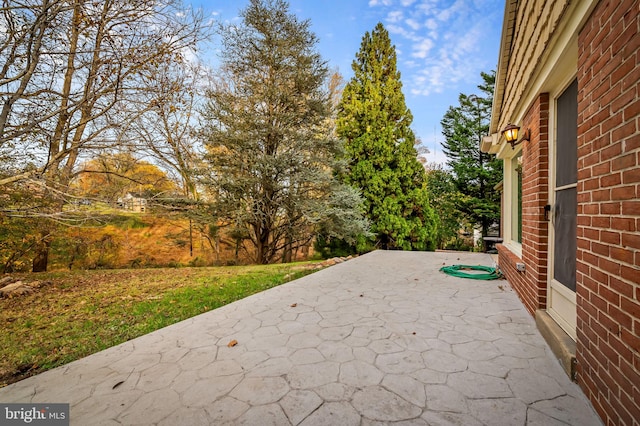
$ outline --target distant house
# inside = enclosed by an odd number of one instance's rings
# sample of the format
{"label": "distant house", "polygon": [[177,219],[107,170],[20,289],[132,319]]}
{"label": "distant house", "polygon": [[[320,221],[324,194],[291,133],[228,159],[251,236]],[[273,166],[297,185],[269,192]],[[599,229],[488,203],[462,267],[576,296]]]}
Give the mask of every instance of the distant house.
{"label": "distant house", "polygon": [[[607,425],[638,425],[640,421],[640,95],[639,91],[640,67],[640,0],[506,0],[490,132],[482,144],[483,151],[494,153],[504,161],[502,236],[504,243],[498,246],[500,267],[562,361],[568,374],[572,374]],[[510,124],[520,129],[513,148],[502,133]]]}
{"label": "distant house", "polygon": [[122,209],[131,211],[141,213],[145,212],[147,207],[147,199],[142,197],[137,194],[127,193],[124,197],[118,198],[117,202],[117,206]]}

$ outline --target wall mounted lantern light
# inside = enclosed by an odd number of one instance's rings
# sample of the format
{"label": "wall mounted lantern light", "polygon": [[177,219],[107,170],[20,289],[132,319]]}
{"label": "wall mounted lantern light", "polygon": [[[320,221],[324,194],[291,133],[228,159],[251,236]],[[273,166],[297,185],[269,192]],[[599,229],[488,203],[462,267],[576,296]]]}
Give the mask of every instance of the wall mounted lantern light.
{"label": "wall mounted lantern light", "polygon": [[519,127],[510,123],[501,131],[506,140],[512,147],[512,149],[515,149],[515,145],[519,144],[526,140],[526,141],[530,141],[530,130],[528,127],[525,131],[520,140],[518,140],[518,135],[520,128]]}

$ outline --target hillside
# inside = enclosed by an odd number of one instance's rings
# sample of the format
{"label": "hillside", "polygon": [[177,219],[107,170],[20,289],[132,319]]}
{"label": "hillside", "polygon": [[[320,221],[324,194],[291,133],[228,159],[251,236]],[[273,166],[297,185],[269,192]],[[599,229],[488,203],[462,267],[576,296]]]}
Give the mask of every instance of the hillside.
{"label": "hillside", "polygon": [[[235,248],[223,237],[216,252],[216,240],[208,237],[193,226],[190,238],[189,220],[159,217],[152,214],[136,213],[121,213],[109,224],[101,227],[64,229],[52,246],[49,270],[76,269],[89,269],[139,267],[180,266],[199,266],[236,263],[246,263],[247,255],[241,251],[236,262],[235,255]],[[192,241],[193,251],[189,249]]]}

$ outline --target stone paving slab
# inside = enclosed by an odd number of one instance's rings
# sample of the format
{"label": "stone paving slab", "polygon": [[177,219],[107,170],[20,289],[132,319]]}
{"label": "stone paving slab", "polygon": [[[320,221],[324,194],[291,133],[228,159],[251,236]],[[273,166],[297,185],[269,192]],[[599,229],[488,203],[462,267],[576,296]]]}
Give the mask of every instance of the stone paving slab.
{"label": "stone paving slab", "polygon": [[[0,402],[70,403],[71,425],[86,425],[362,425],[598,425],[602,424],[578,387],[569,380],[506,281],[480,281],[451,277],[439,272],[440,266],[458,264],[493,264],[489,255],[464,253],[383,252],[377,251],[165,328],[69,364],[0,389]],[[232,339],[239,343],[229,348]]]}

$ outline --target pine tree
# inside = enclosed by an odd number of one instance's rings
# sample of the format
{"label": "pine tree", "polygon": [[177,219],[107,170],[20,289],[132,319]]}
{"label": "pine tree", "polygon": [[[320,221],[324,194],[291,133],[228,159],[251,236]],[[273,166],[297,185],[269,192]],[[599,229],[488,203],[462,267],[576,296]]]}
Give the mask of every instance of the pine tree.
{"label": "pine tree", "polygon": [[355,190],[335,179],[337,159],[343,152],[341,143],[333,137],[329,115],[332,107],[325,87],[329,70],[316,49],[317,38],[310,30],[310,22],[298,20],[289,10],[288,4],[281,0],[251,0],[249,5],[241,12],[242,24],[222,27],[223,42],[222,65],[213,89],[208,93],[209,101],[205,113],[208,124],[204,134],[205,139],[208,183],[213,194],[216,219],[223,225],[228,225],[239,242],[244,239],[250,242],[257,263],[272,263],[280,258],[284,261],[291,260],[293,251],[309,242],[320,229],[328,235],[349,239],[366,231],[366,223],[359,210],[360,198]]}
{"label": "pine tree", "polygon": [[502,161],[489,154],[480,151],[480,143],[482,135],[487,135],[489,128],[489,124],[495,81],[495,73],[481,73],[484,83],[478,86],[482,96],[459,94],[459,106],[449,108],[441,122],[445,139],[443,143],[443,150],[448,158],[447,164],[452,171],[456,188],[463,196],[457,201],[457,208],[467,217],[470,222],[479,226],[482,230],[482,235],[486,236],[490,226],[500,218],[500,194],[494,187],[502,180]]}
{"label": "pine tree", "polygon": [[380,22],[371,33],[366,33],[352,66],[354,76],[345,87],[338,110],[337,133],[345,141],[350,169],[344,180],[361,191],[365,199],[365,210],[374,234],[373,245],[383,249],[432,250],[435,246],[435,229],[434,212],[430,206],[425,185],[425,172],[418,160],[414,145],[416,137],[410,128],[413,118],[405,103],[399,71],[396,66],[396,53],[386,29]]}

